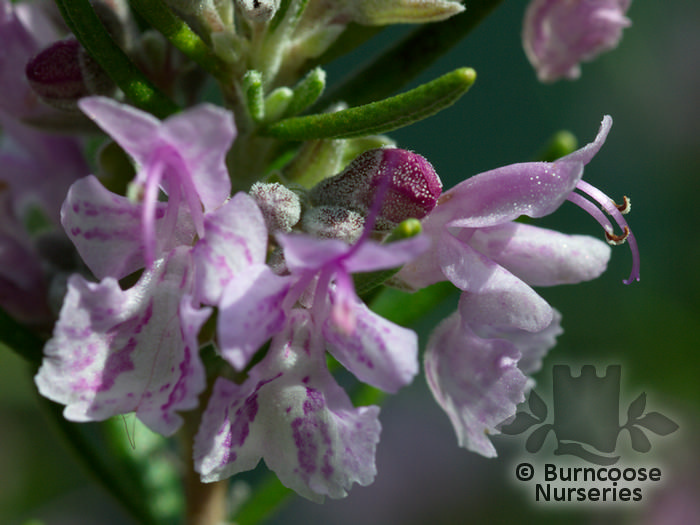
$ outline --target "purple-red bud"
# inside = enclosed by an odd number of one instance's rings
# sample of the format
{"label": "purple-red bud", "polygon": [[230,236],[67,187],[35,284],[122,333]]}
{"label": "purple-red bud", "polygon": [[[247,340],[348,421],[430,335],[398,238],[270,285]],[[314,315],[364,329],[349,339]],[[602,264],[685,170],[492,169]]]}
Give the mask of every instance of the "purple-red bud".
{"label": "purple-red bud", "polygon": [[61,109],[76,109],[77,101],[82,97],[98,94],[109,94],[113,88],[113,83],[93,58],[88,55],[77,40],[70,38],[54,43],[40,52],[27,63],[25,72],[30,85],[37,95],[48,104]]}
{"label": "purple-red bud", "polygon": [[409,218],[421,219],[435,207],[442,190],[442,184],[439,177],[431,165],[424,157],[406,150],[395,148],[382,148],[364,152],[349,164],[343,172],[319,183],[310,191],[310,197],[313,204],[343,207],[358,210],[365,213],[370,209],[385,177],[391,177],[377,217],[377,229],[391,228]]}

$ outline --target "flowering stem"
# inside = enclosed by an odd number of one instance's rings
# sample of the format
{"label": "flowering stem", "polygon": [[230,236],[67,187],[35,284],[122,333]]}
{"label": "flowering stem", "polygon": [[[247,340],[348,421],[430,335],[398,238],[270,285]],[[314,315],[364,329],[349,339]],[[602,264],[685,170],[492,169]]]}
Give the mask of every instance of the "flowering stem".
{"label": "flowering stem", "polygon": [[130,5],[137,12],[150,24],[161,33],[180,51],[226,85],[231,84],[231,73],[228,66],[214,54],[202,39],[180,18],[176,15],[160,0],[130,0]]}
{"label": "flowering stem", "polygon": [[118,45],[114,41],[104,27],[94,11],[88,0],[55,0],[58,7],[64,19],[76,37],[116,84],[136,106],[147,111],[160,118],[164,118],[178,111],[178,106],[156,87],[151,82],[135,65]]}
{"label": "flowering stem", "polygon": [[452,105],[469,89],[476,79],[475,70],[468,68],[460,68],[405,93],[380,101],[335,112],[286,119],[264,128],[262,134],[285,140],[307,140],[329,138],[350,138],[383,133],[403,127],[428,117]]}

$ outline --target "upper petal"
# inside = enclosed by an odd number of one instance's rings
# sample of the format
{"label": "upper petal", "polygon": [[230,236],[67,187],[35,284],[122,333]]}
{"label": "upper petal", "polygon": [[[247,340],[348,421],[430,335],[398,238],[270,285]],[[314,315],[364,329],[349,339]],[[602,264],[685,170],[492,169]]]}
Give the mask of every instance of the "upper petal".
{"label": "upper petal", "polygon": [[146,164],[151,153],[159,141],[158,132],[160,121],[150,114],[128,105],[119,103],[112,99],[105,97],[96,96],[81,99],[78,104],[82,111],[111,137],[141,166]]}
{"label": "upper petal", "polygon": [[[510,165],[485,172],[467,179],[443,194],[436,209],[443,213],[449,212],[452,221],[446,222],[448,226],[473,228],[491,226],[513,220],[522,215],[533,217],[542,217],[555,211],[567,198],[583,175],[583,163],[579,161],[561,159],[553,163],[541,162],[533,162]],[[447,209],[440,210],[444,205]]]}
{"label": "upper petal", "polygon": [[508,341],[497,339],[481,339],[460,321],[459,314],[455,313],[438,326],[429,339],[425,356],[426,378],[436,400],[446,412],[457,434],[459,445],[488,457],[496,457],[496,451],[487,435],[499,433],[496,426],[515,413],[516,405],[523,401],[527,380],[516,364],[520,356],[516,348]]}
{"label": "upper petal", "polygon": [[225,157],[236,135],[236,131],[232,114],[222,108],[208,104],[201,104],[197,106],[167,118],[163,123],[159,131],[161,139],[172,146],[180,155],[188,169],[194,185],[206,211],[219,206],[229,196],[231,189],[231,182],[225,162]]}
{"label": "upper petal", "polygon": [[569,235],[520,223],[507,223],[503,225],[476,230],[469,241],[470,245],[532,286],[547,286],[563,284],[572,284],[593,279],[601,275],[606,268],[611,254],[611,248],[607,243],[585,235]]}

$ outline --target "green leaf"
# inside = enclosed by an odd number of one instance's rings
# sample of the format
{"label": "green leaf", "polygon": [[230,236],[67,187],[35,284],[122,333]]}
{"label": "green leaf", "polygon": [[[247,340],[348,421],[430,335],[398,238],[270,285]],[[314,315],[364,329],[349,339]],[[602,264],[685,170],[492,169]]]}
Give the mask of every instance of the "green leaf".
{"label": "green leaf", "polygon": [[88,0],[55,0],[66,23],[79,41],[104,70],[113,81],[137,107],[149,112],[159,118],[164,118],[178,111],[179,107],[155,86],[151,82],[136,66],[118,45],[114,41],[100,21]]}
{"label": "green leaf", "polygon": [[324,70],[318,67],[309,72],[293,89],[293,95],[289,105],[286,110],[285,116],[293,116],[300,113],[312,105],[319,97],[325,88],[326,74]]}
{"label": "green leaf", "polygon": [[[430,66],[440,57],[454,46],[483,20],[502,0],[473,0],[465,3],[466,11],[442,22],[423,25],[366,65],[348,75],[347,79],[330,89],[318,102],[314,107],[321,108],[342,100],[353,106],[363,104],[392,95]],[[330,47],[327,54],[320,56],[319,63],[324,63],[327,58],[332,58],[349,47],[344,40],[339,40],[338,45],[343,47],[340,51]],[[368,32],[363,32],[358,38],[365,39]]]}
{"label": "green leaf", "polygon": [[262,122],[265,117],[265,106],[262,74],[254,70],[250,70],[244,75],[243,82],[243,89],[246,102],[246,106],[252,120],[258,123]]}
{"label": "green leaf", "polygon": [[475,70],[468,68],[460,68],[405,93],[380,101],[331,113],[290,118],[271,125],[261,130],[262,134],[285,140],[308,140],[328,138],[350,138],[387,132],[406,126],[430,116],[450,106],[466,93],[476,79]]}
{"label": "green leaf", "polygon": [[130,6],[153,27],[166,37],[172,44],[184,54],[222,82],[229,83],[231,79],[230,69],[181,18],[174,14],[162,0],[129,0]]}
{"label": "green leaf", "polygon": [[422,289],[412,294],[391,288],[385,288],[372,302],[370,306],[374,312],[390,321],[402,326],[407,327],[422,319],[443,302],[457,294],[457,289],[450,282],[440,282]]}

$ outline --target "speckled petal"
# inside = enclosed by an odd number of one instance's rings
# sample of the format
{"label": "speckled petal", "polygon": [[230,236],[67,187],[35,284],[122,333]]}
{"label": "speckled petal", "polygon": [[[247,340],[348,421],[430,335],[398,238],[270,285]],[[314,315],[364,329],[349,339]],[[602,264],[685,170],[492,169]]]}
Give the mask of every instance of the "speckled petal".
{"label": "speckled petal", "polygon": [[218,331],[218,341],[222,355],[238,370],[242,370],[261,346],[283,327],[287,315],[282,307],[282,303],[287,294],[291,283],[289,278],[277,276],[264,263],[250,267],[233,277],[223,292],[219,306]]}
{"label": "speckled petal", "polygon": [[219,302],[223,290],[233,277],[245,268],[255,264],[264,264],[267,248],[267,232],[262,214],[252,198],[243,193],[238,193],[228,202],[216,210],[204,216],[204,237],[198,241],[193,251],[193,255],[196,267],[196,277],[197,289],[203,303],[214,305]]}
{"label": "speckled petal", "polygon": [[520,355],[515,346],[506,340],[494,339],[487,340],[479,338],[461,322],[459,315],[455,313],[439,325],[429,339],[425,356],[425,368],[427,380],[434,397],[447,414],[457,434],[459,445],[487,457],[496,457],[496,450],[487,435],[498,433],[496,426],[515,414],[517,404],[523,401],[527,379],[516,365]]}
{"label": "speckled petal", "polygon": [[45,358],[35,380],[42,395],[65,405],[64,416],[71,421],[100,421],[115,415],[132,412],[151,429],[164,435],[172,435],[183,421],[176,411],[196,407],[198,396],[204,388],[204,374],[194,336],[208,313],[189,310],[185,307],[183,324],[180,319],[182,298],[190,284],[189,256],[183,248],[172,253],[169,258],[157,261],[152,270],[147,270],[133,288],[122,292],[115,278],[107,278],[99,283],[90,283],[76,275],[70,279],[68,291],[53,337],[45,346]]}
{"label": "speckled petal", "polygon": [[[410,383],[418,372],[418,340],[415,332],[392,323],[370,311],[363,303],[355,299],[352,305],[355,317],[355,326],[352,333],[348,333],[335,325],[331,317],[327,318],[323,327],[323,335],[333,356],[360,380],[388,392],[394,393],[400,388]],[[331,293],[331,301],[335,297]]]}
{"label": "speckled petal", "polygon": [[294,309],[286,328],[276,336],[265,359],[255,367],[245,384],[238,386],[219,379],[195,440],[195,468],[205,481],[215,481],[252,468],[263,458],[268,467],[276,473],[283,484],[310,499],[320,502],[325,495],[334,498],[344,497],[354,482],[365,485],[372,482],[376,473],[374,456],[380,430],[377,407],[354,408],[346,394],[336,383],[326,368],[322,344],[314,333],[308,312]]}
{"label": "speckled petal", "polygon": [[[142,226],[142,207],[126,198],[111,192],[102,186],[96,177],[89,176],[79,180],[72,185],[61,211],[61,218],[65,231],[76,247],[82,258],[95,276],[101,279],[108,276],[120,279],[145,265]],[[166,203],[158,203],[156,209],[156,233],[160,241],[165,243],[160,250],[167,252],[179,245],[190,245],[194,237],[194,227],[182,208],[173,235],[168,236],[157,234],[165,229],[170,229],[165,225]]]}

